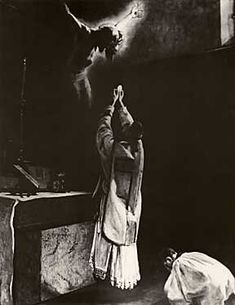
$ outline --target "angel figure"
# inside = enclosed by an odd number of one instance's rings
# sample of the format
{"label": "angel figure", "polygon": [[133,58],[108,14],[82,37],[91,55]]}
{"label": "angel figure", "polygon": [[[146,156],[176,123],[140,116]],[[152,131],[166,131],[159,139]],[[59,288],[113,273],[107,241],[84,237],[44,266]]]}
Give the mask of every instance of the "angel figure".
{"label": "angel figure", "polygon": [[123,17],[120,21],[114,24],[101,25],[95,28],[88,26],[72,14],[67,4],[64,4],[65,9],[69,17],[71,18],[74,29],[75,29],[74,46],[68,61],[68,65],[72,78],[72,82],[76,90],[78,97],[83,100],[84,99],[88,101],[88,106],[91,107],[92,99],[91,88],[88,76],[88,71],[87,69],[93,62],[95,52],[104,53],[107,60],[112,60],[123,40],[123,35],[120,29],[122,25],[127,23],[133,18],[141,18],[141,12],[138,6],[134,6],[128,14]]}

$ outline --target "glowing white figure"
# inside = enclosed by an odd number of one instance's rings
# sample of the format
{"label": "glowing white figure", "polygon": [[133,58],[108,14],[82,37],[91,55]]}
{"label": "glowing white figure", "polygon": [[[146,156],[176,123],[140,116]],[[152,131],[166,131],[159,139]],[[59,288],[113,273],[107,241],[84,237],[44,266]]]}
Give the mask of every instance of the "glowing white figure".
{"label": "glowing white figure", "polygon": [[93,26],[87,25],[72,14],[68,6],[65,3],[65,9],[68,15],[71,17],[76,30],[74,47],[68,62],[72,77],[72,81],[78,95],[81,100],[87,100],[90,108],[91,106],[92,96],[90,83],[88,77],[88,68],[97,58],[97,54],[108,59],[112,60],[125,41],[125,47],[122,48],[122,52],[127,45],[127,42],[129,38],[128,32],[133,31],[134,25],[136,22],[131,26],[131,20],[138,20],[143,17],[144,13],[143,6],[135,2],[129,5],[118,17],[108,18],[99,22],[100,23]]}

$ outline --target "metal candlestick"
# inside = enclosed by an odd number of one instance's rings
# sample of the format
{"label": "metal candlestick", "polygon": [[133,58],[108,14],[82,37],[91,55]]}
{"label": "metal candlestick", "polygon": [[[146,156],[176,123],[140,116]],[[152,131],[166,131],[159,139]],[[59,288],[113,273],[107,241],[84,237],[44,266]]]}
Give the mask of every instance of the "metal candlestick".
{"label": "metal candlestick", "polygon": [[24,163],[24,115],[26,100],[24,96],[25,90],[26,71],[27,69],[26,56],[23,60],[23,68],[22,83],[20,99],[20,147],[18,161]]}

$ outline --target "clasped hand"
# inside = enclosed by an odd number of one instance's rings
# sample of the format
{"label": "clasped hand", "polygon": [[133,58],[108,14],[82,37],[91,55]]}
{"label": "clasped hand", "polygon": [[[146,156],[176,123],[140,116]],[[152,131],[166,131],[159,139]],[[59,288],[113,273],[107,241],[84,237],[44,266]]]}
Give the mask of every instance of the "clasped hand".
{"label": "clasped hand", "polygon": [[118,87],[113,90],[113,101],[112,105],[114,108],[116,104],[118,101],[119,106],[124,107],[124,105],[122,101],[124,96],[124,91],[122,87],[122,85],[118,85]]}

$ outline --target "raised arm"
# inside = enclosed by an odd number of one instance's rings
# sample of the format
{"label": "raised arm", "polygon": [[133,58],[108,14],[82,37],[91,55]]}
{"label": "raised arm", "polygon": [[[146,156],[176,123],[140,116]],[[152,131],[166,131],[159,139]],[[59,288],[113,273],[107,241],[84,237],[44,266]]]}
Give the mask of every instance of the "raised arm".
{"label": "raised arm", "polygon": [[96,143],[97,149],[100,155],[104,158],[110,156],[112,150],[113,142],[114,142],[113,133],[111,125],[111,120],[113,115],[114,109],[114,105],[110,105],[105,108],[104,112],[101,116],[101,118],[98,124],[98,127],[96,137]]}
{"label": "raised arm", "polygon": [[119,85],[116,90],[116,93],[114,90],[114,95],[118,96],[117,101],[118,105],[119,105],[118,109],[120,122],[122,129],[124,126],[131,125],[134,121],[132,116],[129,112],[123,102],[124,95],[124,91],[122,87],[122,85]]}
{"label": "raised arm", "polygon": [[84,30],[88,32],[92,32],[91,31],[90,27],[89,27],[83,23],[72,14],[67,4],[65,2],[64,4],[65,10],[67,13],[72,19],[75,25],[79,27],[82,30]]}
{"label": "raised arm", "polygon": [[120,28],[124,27],[131,19],[136,18],[142,18],[143,16],[143,9],[141,8],[136,4],[136,5],[132,7],[129,13],[127,14],[115,24],[115,27]]}

